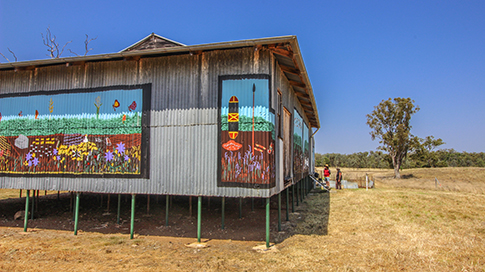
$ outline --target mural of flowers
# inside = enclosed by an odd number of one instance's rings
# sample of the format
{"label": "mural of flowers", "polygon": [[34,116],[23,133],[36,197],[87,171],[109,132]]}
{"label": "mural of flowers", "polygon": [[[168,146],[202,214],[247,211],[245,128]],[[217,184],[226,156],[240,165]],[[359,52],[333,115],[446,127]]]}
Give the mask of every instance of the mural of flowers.
{"label": "mural of flowers", "polygon": [[125,149],[125,145],[121,142],[117,145],[116,149],[120,154],[124,153]]}
{"label": "mural of flowers", "polygon": [[109,161],[113,160],[113,154],[112,152],[108,150],[105,154],[105,158],[107,162],[111,162]]}
{"label": "mural of flowers", "polygon": [[[0,105],[2,117],[0,124],[0,174],[70,174],[74,175],[83,174],[140,174],[141,162],[141,151],[143,95],[147,89],[143,88],[122,88],[120,89],[90,90],[77,92],[67,91],[60,91],[48,96],[28,93],[13,97],[0,97]],[[108,108],[102,107],[104,101],[116,101],[119,112],[115,113]],[[54,112],[54,100],[59,107]],[[93,103],[97,110],[92,109]]]}
{"label": "mural of flowers", "polygon": [[275,183],[275,159],[271,148],[274,144],[275,139],[274,128],[274,114],[271,109],[270,98],[269,79],[264,77],[251,78],[234,76],[221,81],[222,86],[220,127],[221,147],[221,178],[219,186],[240,187],[255,187],[264,186],[273,187]]}

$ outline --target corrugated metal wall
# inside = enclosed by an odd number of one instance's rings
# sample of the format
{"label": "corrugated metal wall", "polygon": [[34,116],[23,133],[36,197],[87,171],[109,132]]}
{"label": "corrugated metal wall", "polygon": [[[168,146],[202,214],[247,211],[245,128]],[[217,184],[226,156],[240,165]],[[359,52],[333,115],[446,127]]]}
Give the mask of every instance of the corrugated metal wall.
{"label": "corrugated metal wall", "polygon": [[[0,93],[24,93],[36,91],[62,90],[151,83],[150,150],[150,164],[149,179],[133,178],[114,178],[20,177],[0,176],[0,188],[83,191],[109,193],[136,193],[246,197],[267,197],[282,190],[277,177],[277,187],[270,189],[254,189],[217,186],[219,160],[218,155],[218,89],[218,77],[224,75],[267,74],[272,76],[274,83],[272,91],[273,102],[277,96],[276,87],[283,91],[283,105],[292,112],[293,108],[301,109],[285,78],[275,65],[270,53],[252,48],[210,51],[192,55],[177,55],[147,58],[127,61],[122,60],[93,62],[69,66],[61,65],[42,67],[20,71],[6,70],[0,71]],[[275,158],[279,157],[280,148],[277,140]]]}

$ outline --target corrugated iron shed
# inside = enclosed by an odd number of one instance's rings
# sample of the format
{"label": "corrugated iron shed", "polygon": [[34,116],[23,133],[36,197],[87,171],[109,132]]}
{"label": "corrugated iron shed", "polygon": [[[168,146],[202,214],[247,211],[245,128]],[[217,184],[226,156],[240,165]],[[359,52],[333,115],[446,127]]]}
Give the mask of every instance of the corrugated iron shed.
{"label": "corrugated iron shed", "polygon": [[[259,186],[256,178],[252,184],[243,186],[227,186],[221,183],[221,143],[219,138],[221,133],[221,83],[233,80],[238,82],[266,80],[269,99],[269,115],[281,113],[276,98],[281,92],[281,103],[290,114],[299,113],[309,128],[319,128],[320,124],[314,95],[295,36],[277,37],[187,46],[169,40],[154,34],[118,53],[88,56],[41,60],[0,64],[0,97],[27,96],[35,100],[41,95],[103,92],[107,94],[122,95],[123,90],[142,90],[146,109],[142,111],[144,123],[141,127],[141,148],[146,147],[147,151],[141,153],[140,163],[148,169],[146,175],[133,176],[101,174],[95,176],[21,173],[3,173],[0,177],[0,188],[83,191],[109,193],[127,193],[253,197],[267,197],[280,192],[285,188],[283,173],[283,145],[291,143],[287,136],[285,141],[273,134],[274,147],[269,141],[259,148],[259,154],[265,154],[265,159],[274,162],[274,186]],[[72,102],[92,104],[93,97],[84,96]],[[127,154],[106,144],[106,152]],[[97,137],[85,135],[85,142],[95,142]],[[117,109],[116,98],[113,102],[113,115]],[[109,156],[104,154],[107,168]],[[266,116],[270,122],[276,117]],[[107,136],[103,136],[101,141],[107,142]],[[308,138],[308,132],[300,134]],[[253,124],[254,120],[254,104],[253,100]]]}

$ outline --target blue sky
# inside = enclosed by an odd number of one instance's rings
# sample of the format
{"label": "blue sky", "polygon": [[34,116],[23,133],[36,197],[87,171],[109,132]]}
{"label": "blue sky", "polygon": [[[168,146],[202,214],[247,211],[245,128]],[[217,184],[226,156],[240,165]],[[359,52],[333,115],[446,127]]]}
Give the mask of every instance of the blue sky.
{"label": "blue sky", "polygon": [[[379,143],[371,140],[365,118],[381,100],[396,97],[411,97],[421,109],[412,119],[412,133],[423,138],[429,135],[441,138],[447,143],[441,148],[453,148],[458,151],[485,152],[485,49],[485,1],[360,1],[216,1],[91,1],[14,1],[0,0],[0,52],[12,59],[7,47],[14,51],[20,61],[47,58],[40,34],[49,26],[60,44],[73,40],[67,47],[83,56],[85,34],[98,38],[89,45],[94,49],[89,54],[113,53],[123,49],[153,32],[184,44],[190,45],[285,35],[297,35],[303,57],[315,94],[322,128],[316,135],[316,151],[320,153],[349,153],[375,150]],[[71,56],[67,50],[62,56]],[[0,62],[6,62],[1,56]]]}
{"label": "blue sky", "polygon": [[[133,113],[137,112],[141,114],[143,94],[142,89],[120,90],[112,90],[100,91],[85,93],[64,93],[49,95],[36,95],[34,100],[31,96],[25,96],[5,97],[0,100],[0,112],[4,120],[18,118],[19,111],[22,111],[22,115],[31,118],[35,118],[35,111],[37,110],[40,118],[46,117],[50,115],[50,111],[49,107],[52,106],[52,115],[59,116],[89,114],[96,115],[97,111],[95,104],[99,105],[99,113],[102,115],[110,114]],[[128,108],[134,101],[136,104],[135,111]],[[118,107],[113,107],[116,100],[119,103]],[[99,96],[99,102],[96,100]]]}

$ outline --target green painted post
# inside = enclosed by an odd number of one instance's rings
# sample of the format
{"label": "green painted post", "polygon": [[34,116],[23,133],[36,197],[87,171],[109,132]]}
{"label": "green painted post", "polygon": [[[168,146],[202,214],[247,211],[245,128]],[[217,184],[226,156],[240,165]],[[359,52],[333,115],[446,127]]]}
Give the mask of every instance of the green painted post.
{"label": "green painted post", "polygon": [[312,189],[311,179],[309,175],[306,179],[307,193],[308,195]]}
{"label": "green painted post", "polygon": [[165,226],[168,226],[169,224],[169,197],[171,196],[167,195],[166,196],[166,211]]}
{"label": "green painted post", "polygon": [[295,183],[296,187],[296,205],[299,206],[299,202],[300,192],[299,188],[300,190],[299,186],[300,188],[299,183],[300,185],[299,181],[296,185]]}
{"label": "green painted post", "polygon": [[306,198],[308,191],[308,182],[307,177],[305,177],[304,182],[305,191],[304,192],[305,198]]}
{"label": "green painted post", "polygon": [[202,201],[202,196],[198,196],[198,212],[197,229],[197,242],[200,243],[201,241],[201,219]]}
{"label": "green painted post", "polygon": [[311,180],[309,176],[307,176],[307,195],[310,193],[311,189],[311,183],[310,182]]}
{"label": "green painted post", "polygon": [[27,190],[26,195],[25,213],[24,220],[24,232],[27,232],[28,218],[29,201],[29,198],[30,190]]}
{"label": "green painted post", "polygon": [[269,242],[270,238],[270,198],[267,198],[266,201],[266,247],[269,248],[270,246]]}
{"label": "green painted post", "polygon": [[307,198],[306,197],[306,188],[307,190],[306,183],[306,176],[305,179],[303,181],[303,188],[305,188],[305,190],[303,190],[303,197]]}
{"label": "green painted post", "polygon": [[291,202],[292,208],[292,213],[296,212],[295,211],[294,201],[295,195],[295,189],[294,185],[290,186],[292,187],[292,196],[291,200],[292,198]]}
{"label": "green painted post", "polygon": [[34,218],[34,214],[35,202],[35,190],[32,190],[33,194],[32,195],[31,212],[31,220],[35,219]]}
{"label": "green painted post", "polygon": [[222,197],[222,220],[221,229],[224,229],[225,225],[225,197]]}
{"label": "green painted post", "polygon": [[286,221],[289,221],[289,187],[287,187],[286,190]]}
{"label": "green painted post", "polygon": [[135,194],[132,194],[132,199],[131,212],[131,216],[130,233],[130,239],[133,239],[134,233],[134,226],[135,208]]}
{"label": "green painted post", "polygon": [[303,179],[299,181],[300,185],[300,200],[302,204],[303,201],[304,192],[303,183]]}
{"label": "green painted post", "polygon": [[239,219],[243,218],[242,217],[242,199],[240,196],[239,201]]}
{"label": "green painted post", "polygon": [[306,194],[304,194],[305,196],[306,199],[306,195],[308,191],[307,180],[306,176],[303,184],[305,185],[305,189],[304,193]]}
{"label": "green painted post", "polygon": [[305,197],[305,189],[306,191],[305,183],[305,179],[302,179],[301,184],[301,197],[302,203]]}
{"label": "green painted post", "polygon": [[281,193],[279,193],[278,196],[278,231],[281,231]]}
{"label": "green painted post", "polygon": [[305,187],[304,195],[306,199],[306,197],[308,192],[308,188],[307,177],[305,177],[304,184],[304,189]]}
{"label": "green painted post", "polygon": [[118,200],[117,215],[117,223],[118,225],[120,224],[120,220],[121,204],[121,194],[118,194]]}
{"label": "green painted post", "polygon": [[304,181],[300,180],[299,185],[299,191],[300,195],[299,193],[300,199],[301,204],[303,201],[303,188],[302,184],[303,182]]}
{"label": "green painted post", "polygon": [[80,193],[78,192],[76,192],[76,197],[75,210],[75,214],[74,231],[74,235],[77,235],[78,227],[79,210],[79,199]]}

